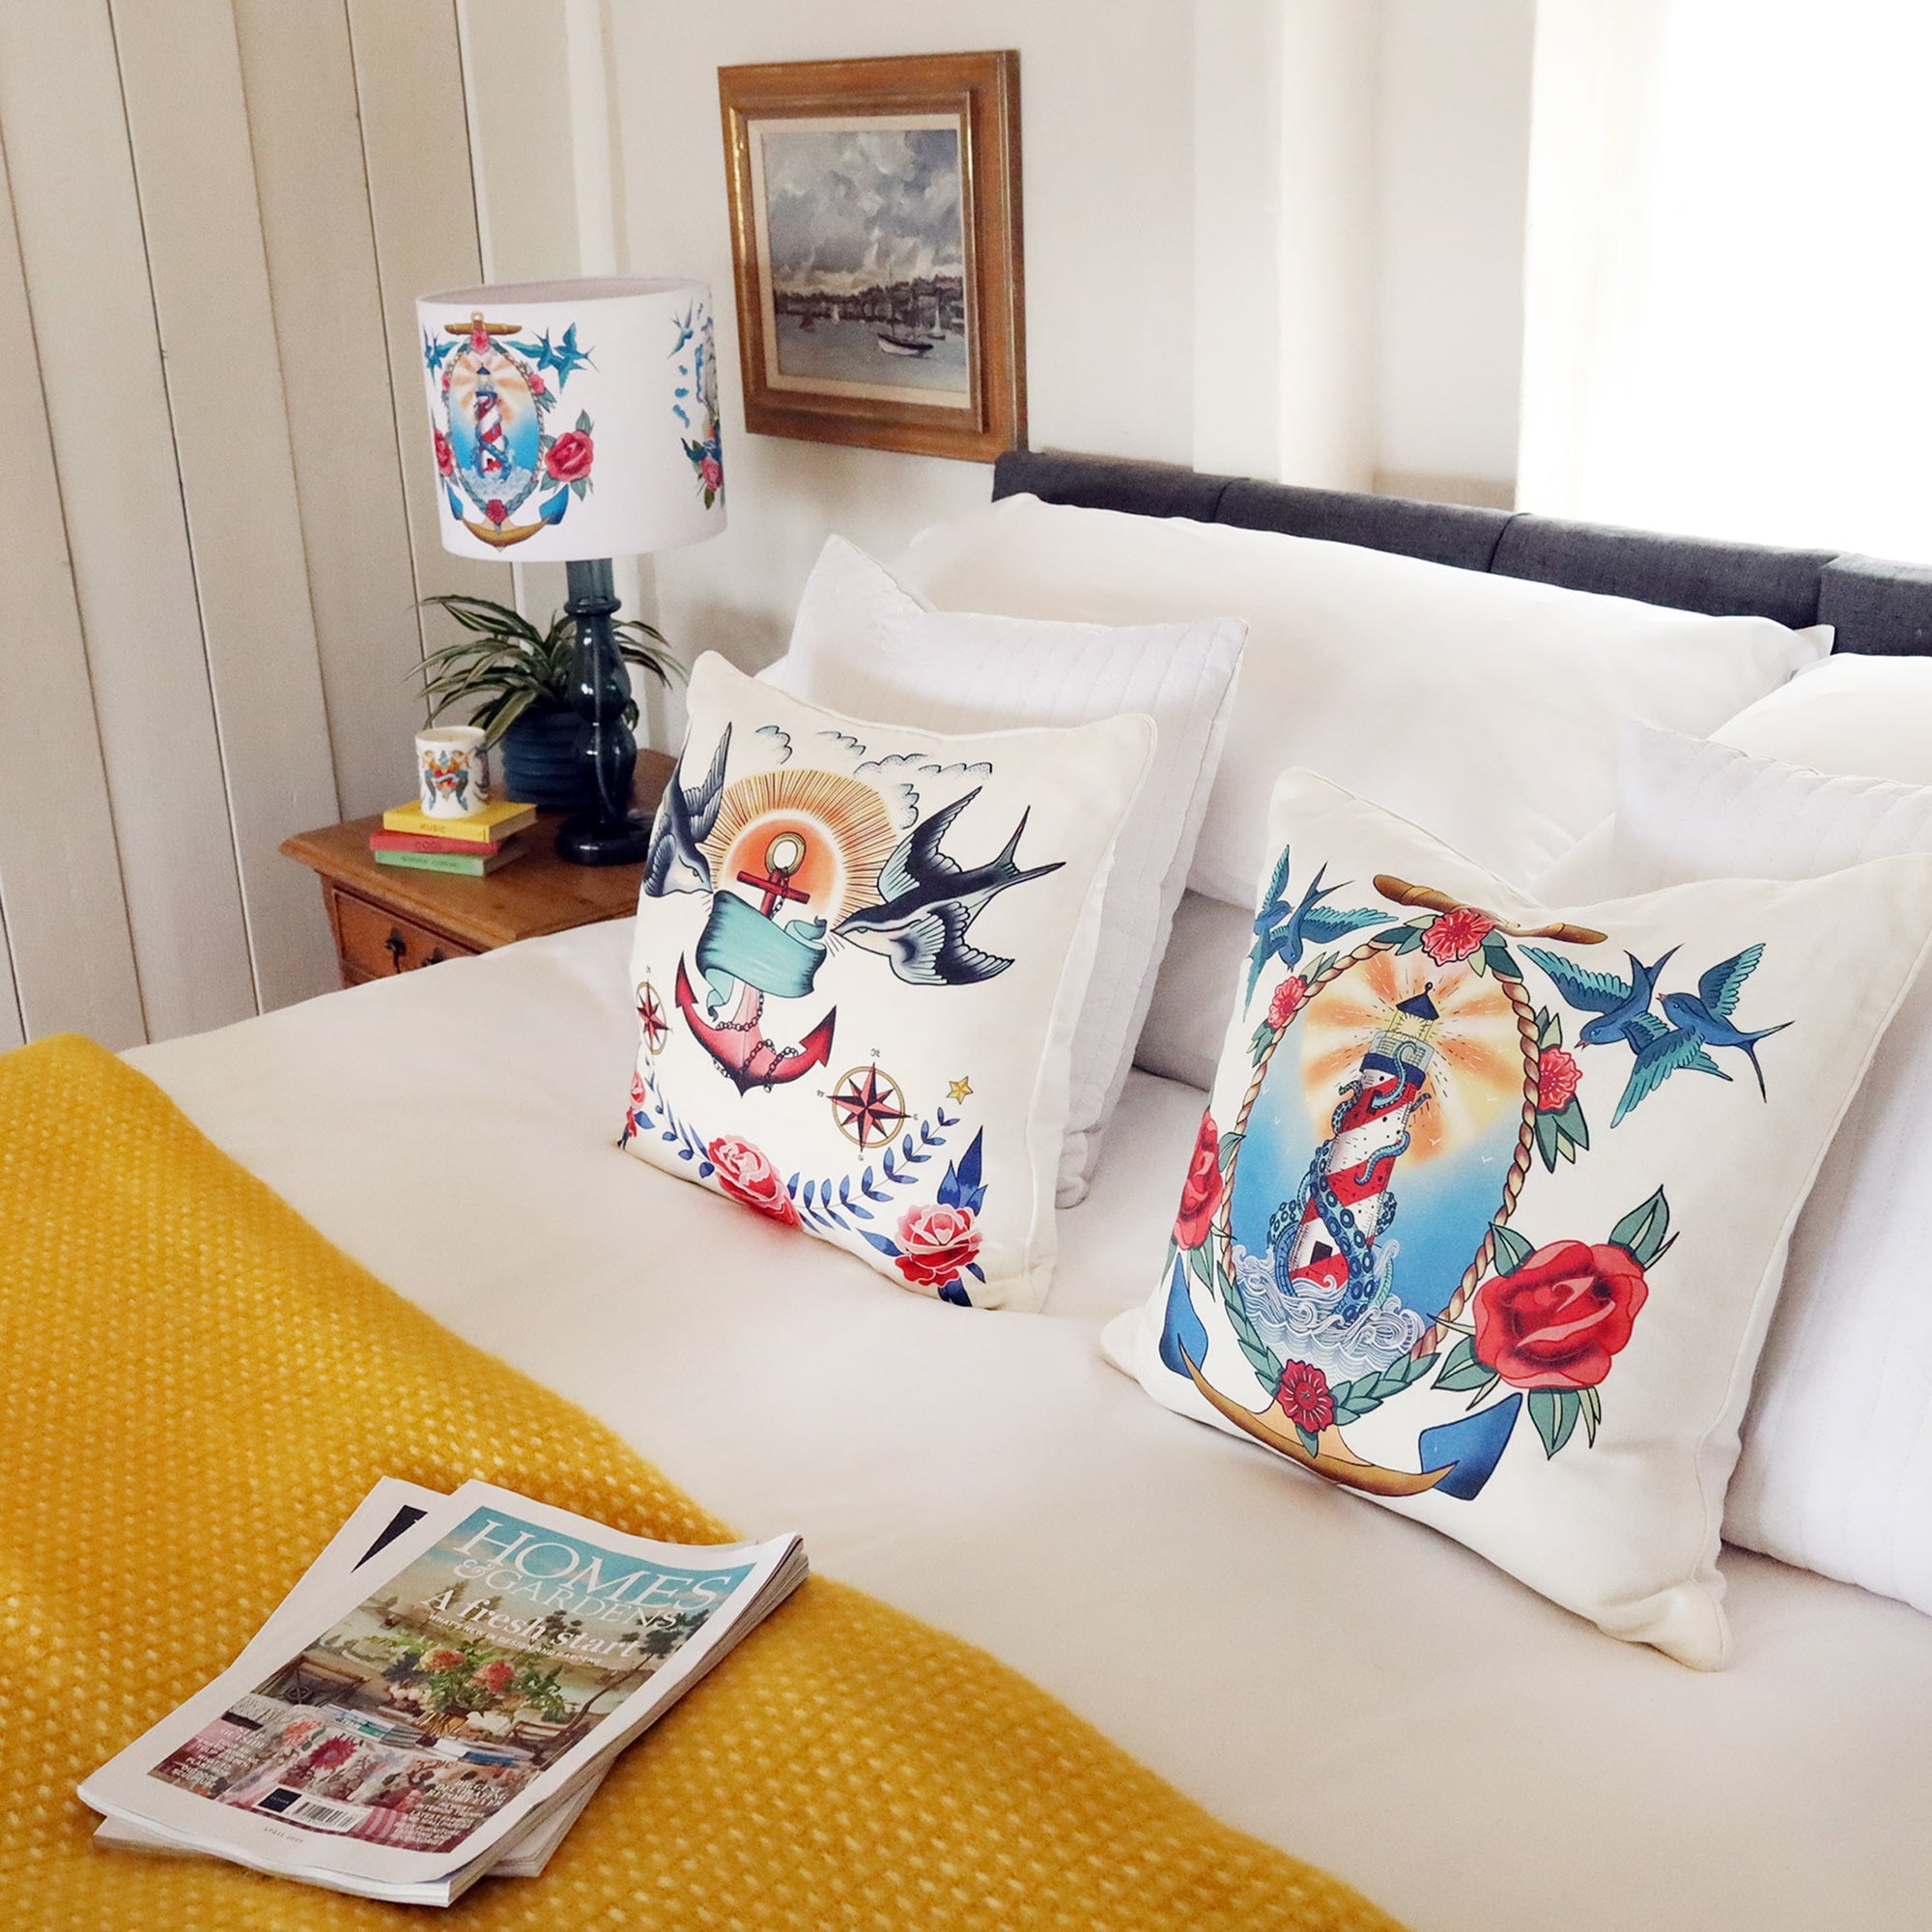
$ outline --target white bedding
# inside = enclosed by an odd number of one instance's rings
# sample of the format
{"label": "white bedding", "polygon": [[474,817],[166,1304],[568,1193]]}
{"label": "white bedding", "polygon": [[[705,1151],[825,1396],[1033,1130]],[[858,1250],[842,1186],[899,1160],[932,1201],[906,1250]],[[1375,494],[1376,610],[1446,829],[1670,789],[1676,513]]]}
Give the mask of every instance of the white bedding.
{"label": "white bedding", "polygon": [[976,1313],[895,1292],[860,1264],[637,1163],[614,1150],[636,1031],[623,981],[629,924],[616,922],[334,995],[227,1030],[129,1054],[207,1132],[384,1280],[456,1329],[587,1406],[747,1535],[799,1527],[816,1565],[984,1646],[1033,1677],[1222,1817],[1344,1875],[1420,1932],[1774,1932],[1932,1924],[1932,1618],[1765,1559],[1726,1553],[1737,1662],[1710,1676],[1605,1637],[1451,1544],[1155,1406],[1098,1357],[1102,1320],[1143,1299],[1159,1258],[1203,1095],[1135,1072],[1087,1202],[1062,1216],[1060,1278],[1043,1316]]}

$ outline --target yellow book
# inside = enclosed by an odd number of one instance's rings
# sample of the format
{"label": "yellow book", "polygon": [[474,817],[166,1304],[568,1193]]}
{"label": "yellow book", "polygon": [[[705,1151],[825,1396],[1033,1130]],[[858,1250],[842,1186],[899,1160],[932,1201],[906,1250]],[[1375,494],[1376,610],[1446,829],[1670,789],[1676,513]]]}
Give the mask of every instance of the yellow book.
{"label": "yellow book", "polygon": [[536,822],[537,809],[531,805],[505,801],[491,805],[479,813],[458,818],[432,816],[414,803],[391,809],[383,813],[385,830],[479,842],[501,840]]}

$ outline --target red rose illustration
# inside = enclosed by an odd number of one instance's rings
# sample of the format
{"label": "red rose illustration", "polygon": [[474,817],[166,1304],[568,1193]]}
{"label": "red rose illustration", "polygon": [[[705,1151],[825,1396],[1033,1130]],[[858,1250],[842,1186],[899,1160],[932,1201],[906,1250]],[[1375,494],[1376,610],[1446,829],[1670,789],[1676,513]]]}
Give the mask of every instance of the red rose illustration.
{"label": "red rose illustration", "polygon": [[500,1696],[508,1688],[514,1676],[513,1665],[506,1659],[497,1659],[487,1663],[474,1673],[474,1681],[494,1696]]}
{"label": "red rose illustration", "polygon": [[913,1286],[938,1289],[956,1279],[977,1257],[981,1243],[971,1208],[934,1204],[923,1204],[910,1207],[901,1216],[895,1233],[903,1253],[894,1259],[904,1279]]}
{"label": "red rose illustration", "polygon": [[733,1199],[788,1226],[799,1226],[799,1215],[769,1158],[756,1146],[737,1135],[720,1135],[706,1149],[706,1158],[713,1164],[721,1189]]}
{"label": "red rose illustration", "polygon": [[1267,1016],[1267,1024],[1276,1031],[1285,1028],[1301,1009],[1308,997],[1308,988],[1304,979],[1297,975],[1291,975],[1282,980],[1271,997]]}
{"label": "red rose illustration", "polygon": [[1437,965],[1465,960],[1476,952],[1495,923],[1490,916],[1474,908],[1457,907],[1439,915],[1424,932],[1421,947]]}
{"label": "red rose illustration", "polygon": [[1541,1112],[1559,1112],[1566,1108],[1576,1093],[1579,1078],[1579,1069],[1574,1055],[1560,1047],[1551,1046],[1542,1049],[1538,1063],[1537,1109]]}
{"label": "red rose illustration", "polygon": [[698,475],[704,489],[714,494],[723,488],[723,474],[722,466],[716,457],[706,456],[698,465]]}
{"label": "red rose illustration", "polygon": [[1308,1364],[1291,1360],[1284,1365],[1276,1397],[1277,1402],[1292,1422],[1313,1435],[1333,1424],[1335,1416],[1334,1404],[1327,1379],[1319,1370]]}
{"label": "red rose illustration", "polygon": [[543,460],[546,470],[555,480],[566,483],[586,476],[591,469],[594,458],[593,440],[587,433],[572,429],[557,436],[545,452]]}
{"label": "red rose illustration", "polygon": [[433,430],[433,436],[437,467],[440,474],[446,478],[453,474],[455,466],[451,447],[446,438],[440,430]]}
{"label": "red rose illustration", "polygon": [[1612,1244],[1590,1245],[1574,1239],[1554,1242],[1533,1252],[1513,1273],[1489,1278],[1478,1291],[1472,1306],[1475,1353],[1505,1381],[1519,1388],[1581,1389],[1605,1380],[1614,1357],[1630,1341],[1634,1320],[1647,1298],[1648,1285],[1642,1268],[1625,1248]]}
{"label": "red rose illustration", "polygon": [[506,520],[508,513],[506,505],[499,499],[492,498],[485,504],[485,515],[493,525],[500,527]]}
{"label": "red rose illustration", "polygon": [[420,1667],[426,1673],[439,1674],[459,1668],[465,1662],[464,1653],[443,1645],[430,1650],[421,1657]]}
{"label": "red rose illustration", "polygon": [[1204,1113],[1183,1186],[1173,1236],[1182,1250],[1196,1249],[1207,1240],[1213,1216],[1221,1202],[1224,1189],[1218,1151],[1219,1136],[1210,1113]]}
{"label": "red rose illustration", "polygon": [[532,396],[541,396],[546,393],[546,385],[540,374],[533,371],[527,375],[526,381],[528,388]]}

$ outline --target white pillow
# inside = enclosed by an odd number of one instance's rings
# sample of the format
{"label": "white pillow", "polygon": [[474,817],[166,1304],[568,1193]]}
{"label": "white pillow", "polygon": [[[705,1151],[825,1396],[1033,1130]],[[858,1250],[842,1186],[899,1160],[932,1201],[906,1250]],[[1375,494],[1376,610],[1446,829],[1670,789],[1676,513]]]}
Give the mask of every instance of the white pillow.
{"label": "white pillow", "polygon": [[[1906,999],[1843,1122],[1793,1235],[1783,1294],[1763,1355],[1723,1522],[1729,1540],[1932,1611],[1932,975],[1922,975]],[[1634,891],[1716,876],[1806,879],[1890,854],[1932,852],[1932,789],[1819,773],[1674,734],[1633,725],[1620,768],[1619,860],[1625,884]]]}
{"label": "white pillow", "polygon": [[1250,633],[1227,744],[1187,882],[1194,890],[1244,905],[1263,852],[1267,798],[1282,768],[1301,765],[1416,819],[1519,888],[1526,886],[1612,810],[1618,731],[1633,717],[1704,734],[1829,649],[1829,629],[1795,632],[1764,618],[1704,616],[1333,543],[1184,521],[1058,506],[1016,496],[921,533],[892,567],[899,580],[938,608],[1117,624],[1191,619],[1206,606],[1246,618]]}
{"label": "white pillow", "polygon": [[1911,784],[1932,784],[1932,658],[1884,657],[1846,653],[1830,656],[1708,733],[1712,739],[1757,756],[1776,758],[1824,773],[1887,779]]}
{"label": "white pillow", "polygon": [[1055,1256],[1054,1188],[1065,1122],[1071,1048],[1094,958],[1112,847],[1153,755],[1153,724],[1138,714],[1065,728],[952,735],[862,721],[801,701],[706,653],[691,673],[686,746],[658,809],[631,952],[640,1037],[621,1144],[639,1157],[855,1255],[897,1284],[958,1305],[1038,1308]]}
{"label": "white pillow", "polygon": [[1134,1058],[1143,1069],[1205,1090],[1211,1087],[1223,1041],[1227,989],[1234,984],[1254,937],[1250,911],[1189,890],[1180,898]]}
{"label": "white pillow", "polygon": [[1299,771],[1276,786],[1258,903],[1271,914],[1233,994],[1220,1068],[1183,1186],[1173,1242],[1149,1304],[1108,1326],[1107,1351],[1167,1407],[1254,1439],[1284,1458],[1460,1540],[1557,1603],[1698,1667],[1719,1667],[1728,1647],[1716,1561],[1724,1491],[1790,1232],[1827,1147],[1932,932],[1932,858],[1893,858],[1801,884],[1726,878],[1554,914],[1398,816]]}
{"label": "white pillow", "polygon": [[1153,763],[1120,838],[1105,893],[1099,948],[1075,1040],[1066,1136],[1057,1189],[1060,1207],[1081,1200],[1126,1075],[1219,760],[1245,628],[1236,619],[1120,628],[929,611],[881,566],[837,535],[827,542],[801,599],[788,654],[767,678],[799,697],[860,717],[951,732],[1085,724],[1129,712],[1152,717],[1158,733]]}

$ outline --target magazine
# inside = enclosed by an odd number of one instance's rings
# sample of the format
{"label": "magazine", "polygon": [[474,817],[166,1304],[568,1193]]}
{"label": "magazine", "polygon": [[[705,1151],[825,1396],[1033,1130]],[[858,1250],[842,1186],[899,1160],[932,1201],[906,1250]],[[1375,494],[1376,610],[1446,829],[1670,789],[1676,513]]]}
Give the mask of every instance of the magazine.
{"label": "magazine", "polygon": [[104,1816],[99,1841],[110,1847],[213,1856],[322,1886],[395,1901],[447,1904],[489,1872],[537,1872],[590,1799],[613,1757],[802,1582],[808,1567],[797,1537],[733,1546],[671,1546],[629,1536],[483,1483],[468,1483],[450,1496],[389,1481],[378,1485],[227,1671],[82,1783],[80,1797]]}
{"label": "magazine", "polygon": [[[349,1518],[262,1628],[254,1644],[273,1653],[308,1634],[314,1613],[329,1604],[343,1577],[362,1566],[446,1498],[439,1492],[394,1478],[383,1478]],[[586,1775],[579,1788],[533,1815],[513,1834],[491,1869],[491,1876],[534,1876],[540,1873],[603,1779],[600,1771]],[[199,1846],[156,1829],[108,1815],[98,1826],[94,1838],[102,1846],[182,1856],[202,1856]]]}

